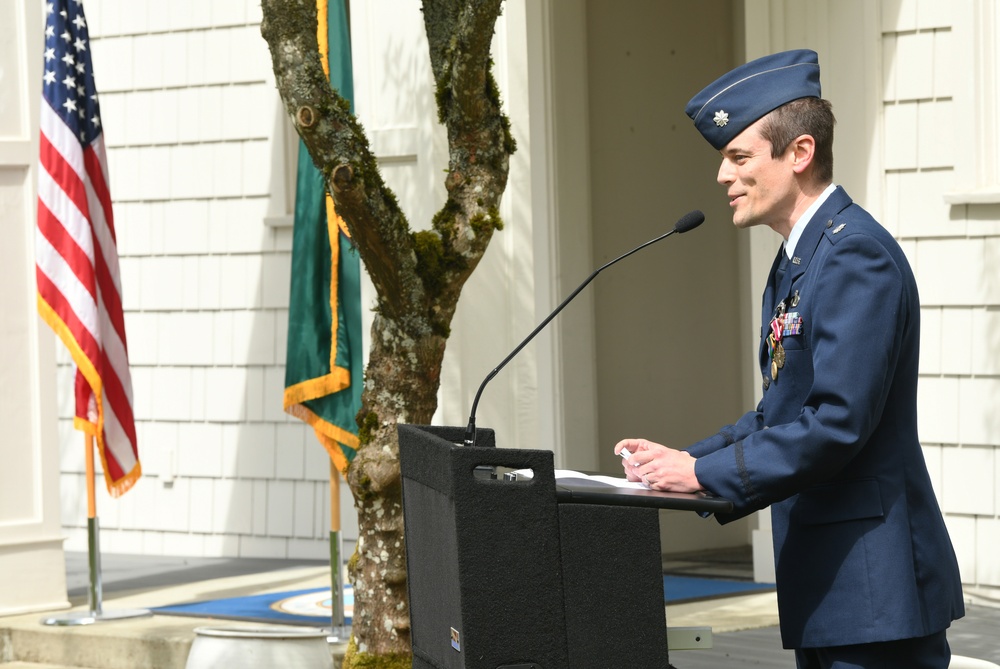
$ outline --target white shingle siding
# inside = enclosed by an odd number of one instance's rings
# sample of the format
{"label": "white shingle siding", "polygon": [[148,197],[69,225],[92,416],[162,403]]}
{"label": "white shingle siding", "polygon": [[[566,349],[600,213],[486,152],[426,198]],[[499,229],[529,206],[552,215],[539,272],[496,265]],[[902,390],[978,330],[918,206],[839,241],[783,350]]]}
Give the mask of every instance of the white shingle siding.
{"label": "white shingle siding", "polygon": [[974,73],[956,71],[955,46],[975,40],[958,20],[956,4],[922,0],[882,0],[883,154],[886,225],[902,242],[916,274],[922,301],[921,380],[919,390],[919,429],[931,475],[957,551],[964,581],[975,588],[1000,586],[997,483],[1000,479],[1000,413],[996,411],[1000,388],[1000,332],[996,307],[1000,302],[1000,281],[996,280],[1000,251],[1000,231],[996,205],[948,204],[944,195],[969,186],[957,182],[957,160],[968,160],[957,140],[974,132],[976,119],[965,116],[967,108],[953,98]]}

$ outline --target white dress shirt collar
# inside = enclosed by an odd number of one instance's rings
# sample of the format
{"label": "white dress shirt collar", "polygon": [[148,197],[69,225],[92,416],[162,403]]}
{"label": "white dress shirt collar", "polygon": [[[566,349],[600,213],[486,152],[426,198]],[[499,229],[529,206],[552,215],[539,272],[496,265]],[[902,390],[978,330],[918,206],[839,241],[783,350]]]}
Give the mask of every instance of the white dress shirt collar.
{"label": "white dress shirt collar", "polygon": [[795,223],[784,245],[786,255],[790,258],[793,258],[794,249],[806,226],[821,206],[836,189],[836,185],[831,183],[810,206]]}

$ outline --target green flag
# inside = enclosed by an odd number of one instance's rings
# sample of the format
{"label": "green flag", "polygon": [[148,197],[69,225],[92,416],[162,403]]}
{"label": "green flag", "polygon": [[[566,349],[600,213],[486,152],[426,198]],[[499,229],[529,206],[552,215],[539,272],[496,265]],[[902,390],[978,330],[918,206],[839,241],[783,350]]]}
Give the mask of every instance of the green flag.
{"label": "green flag", "polygon": [[[358,430],[355,417],[360,407],[362,384],[362,361],[359,257],[325,187],[323,179],[300,139],[296,191],[284,403],[285,411],[310,424],[340,471],[344,471],[358,449]],[[319,22],[318,37],[321,55],[332,86],[353,106],[353,87],[350,45],[344,0],[317,0]]]}

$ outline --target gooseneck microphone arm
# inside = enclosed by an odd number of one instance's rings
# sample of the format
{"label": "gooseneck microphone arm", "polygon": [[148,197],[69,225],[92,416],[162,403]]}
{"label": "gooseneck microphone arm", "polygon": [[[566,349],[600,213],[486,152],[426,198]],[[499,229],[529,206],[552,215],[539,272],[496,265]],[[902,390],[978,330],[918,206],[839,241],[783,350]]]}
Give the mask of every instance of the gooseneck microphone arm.
{"label": "gooseneck microphone arm", "polygon": [[480,398],[487,384],[566,306],[601,272],[605,269],[641,250],[675,233],[682,233],[693,229],[704,221],[704,215],[701,211],[695,210],[680,218],[671,230],[627,252],[596,269],[566,298],[495,368],[486,376],[479,388],[473,402],[464,441],[464,446],[474,446],[476,435],[475,417]]}

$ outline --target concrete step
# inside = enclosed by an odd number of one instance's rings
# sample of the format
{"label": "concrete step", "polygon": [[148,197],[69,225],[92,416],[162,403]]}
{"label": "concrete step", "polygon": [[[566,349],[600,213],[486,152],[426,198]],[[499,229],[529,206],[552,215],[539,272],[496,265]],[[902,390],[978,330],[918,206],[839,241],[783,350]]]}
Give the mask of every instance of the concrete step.
{"label": "concrete step", "polygon": [[[87,625],[66,626],[42,624],[42,617],[67,617],[67,610],[0,617],[0,662],[15,662],[78,669],[184,669],[197,627],[253,624],[204,618],[159,615],[102,621]],[[298,567],[258,574],[245,574],[202,581],[112,593],[104,599],[103,611],[107,614],[179,603],[329,585],[329,567]],[[85,613],[87,608],[77,601],[73,612]],[[0,669],[8,669],[7,665],[0,664]]]}
{"label": "concrete step", "polygon": [[158,616],[121,620],[69,627],[42,625],[38,615],[0,619],[0,633],[5,639],[9,660],[46,665],[66,666],[83,669],[184,669],[196,627],[217,622],[203,619]]}
{"label": "concrete step", "polygon": [[[109,621],[77,626],[44,626],[37,615],[0,618],[0,660],[8,660],[0,665],[1,669],[184,669],[197,627],[261,627],[257,624],[204,618],[170,616],[155,616]],[[347,643],[336,643],[329,646],[335,666],[341,666]]]}
{"label": "concrete step", "polygon": [[[111,621],[79,626],[55,626],[41,625],[39,616],[0,618],[0,659],[8,659],[7,663],[0,663],[0,669],[184,669],[191,646],[196,636],[194,628],[206,626],[215,627],[225,626],[260,627],[256,624],[203,618],[160,616]],[[331,644],[331,654],[337,667],[342,661],[346,643]]]}

